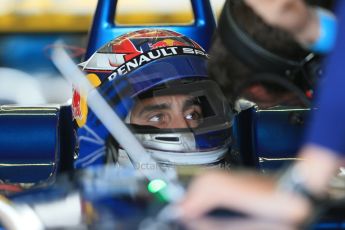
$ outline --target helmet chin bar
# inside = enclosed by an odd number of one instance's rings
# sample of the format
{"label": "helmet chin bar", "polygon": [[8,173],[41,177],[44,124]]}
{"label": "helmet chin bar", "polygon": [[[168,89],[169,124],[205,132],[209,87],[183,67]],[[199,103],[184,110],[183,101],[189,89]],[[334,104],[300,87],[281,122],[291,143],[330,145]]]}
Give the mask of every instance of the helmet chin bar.
{"label": "helmet chin bar", "polygon": [[[202,166],[215,165],[224,159],[225,155],[228,150],[228,145],[221,148],[214,150],[199,152],[175,152],[165,151],[150,149],[146,148],[147,152],[150,153],[153,158],[160,164],[165,167],[174,166],[195,166],[197,165]],[[147,167],[154,168],[158,165],[142,165],[144,166],[133,165],[127,154],[124,150],[120,148],[118,152],[119,158],[115,165],[123,166],[127,166],[132,165],[135,167]]]}
{"label": "helmet chin bar", "polygon": [[[145,148],[158,163],[166,166],[183,165],[211,165],[220,162],[228,151],[230,145],[230,141],[222,146],[206,149],[198,149],[194,135],[192,132],[181,132],[177,133],[160,133],[138,134],[135,135]],[[116,154],[116,164],[121,165],[128,165],[132,163],[123,149],[119,148],[118,151],[113,149],[108,154]],[[133,167],[139,167],[137,164]]]}
{"label": "helmet chin bar", "polygon": [[199,152],[170,152],[158,150],[148,149],[147,150],[148,153],[151,153],[151,156],[159,163],[167,165],[208,165],[217,163],[223,159],[228,150],[228,146],[226,146],[219,149],[207,151]]}
{"label": "helmet chin bar", "polygon": [[205,149],[198,149],[194,134],[191,132],[180,132],[176,133],[158,133],[138,134],[134,134],[155,160],[160,163],[170,165],[197,165],[212,164],[217,162],[223,159],[225,154],[228,150],[229,144],[227,144],[213,148]]}
{"label": "helmet chin bar", "polygon": [[186,132],[182,133],[155,133],[139,134],[135,134],[135,135],[145,148],[152,149],[157,149],[166,151],[181,152],[186,152],[195,151],[196,147],[196,143],[194,135],[192,132]]}

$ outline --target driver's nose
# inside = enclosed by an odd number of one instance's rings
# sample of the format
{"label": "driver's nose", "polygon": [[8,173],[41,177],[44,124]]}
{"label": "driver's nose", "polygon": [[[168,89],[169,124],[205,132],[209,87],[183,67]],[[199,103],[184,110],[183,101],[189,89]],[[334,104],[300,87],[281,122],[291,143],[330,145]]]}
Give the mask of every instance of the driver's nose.
{"label": "driver's nose", "polygon": [[169,126],[169,128],[188,128],[188,124],[183,115],[176,115],[172,117],[171,122]]}

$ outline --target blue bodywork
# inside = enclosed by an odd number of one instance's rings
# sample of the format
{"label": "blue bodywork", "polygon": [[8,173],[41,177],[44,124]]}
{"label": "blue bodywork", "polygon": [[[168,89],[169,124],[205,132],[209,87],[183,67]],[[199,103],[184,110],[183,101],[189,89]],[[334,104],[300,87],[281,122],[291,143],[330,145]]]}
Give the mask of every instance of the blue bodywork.
{"label": "blue bodywork", "polygon": [[234,128],[234,135],[235,143],[234,147],[240,154],[242,162],[245,165],[259,169],[263,171],[280,169],[284,165],[296,159],[296,155],[303,140],[303,134],[308,118],[309,109],[278,106],[270,109],[261,109],[255,106],[240,112],[235,119]]}
{"label": "blue bodywork", "polygon": [[0,106],[0,178],[2,182],[16,184],[21,183],[33,185],[39,185],[43,183],[49,184],[55,181],[55,178],[58,172],[66,171],[72,169],[73,149],[74,140],[73,135],[71,111],[70,106],[65,106],[48,105],[44,106],[37,106],[33,107],[23,106]]}
{"label": "blue bodywork", "polygon": [[0,168],[0,174],[1,180],[5,182],[30,183],[43,181],[52,179],[56,173],[60,156],[60,149],[57,143],[59,143],[59,112],[58,108],[50,107],[26,107],[2,106],[0,109],[0,147],[1,151]]}

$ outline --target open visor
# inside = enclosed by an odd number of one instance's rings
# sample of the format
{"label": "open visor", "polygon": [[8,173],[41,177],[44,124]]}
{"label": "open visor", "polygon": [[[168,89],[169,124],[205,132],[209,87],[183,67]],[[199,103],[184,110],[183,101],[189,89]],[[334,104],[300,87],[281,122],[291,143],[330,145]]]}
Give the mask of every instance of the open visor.
{"label": "open visor", "polygon": [[[227,150],[231,141],[231,123],[232,113],[218,85],[213,81],[204,79],[192,78],[187,78],[173,81],[162,84],[144,93],[140,94],[135,97],[133,108],[126,118],[126,123],[129,123],[133,131],[142,144],[150,151],[156,159],[175,163],[185,164],[194,162],[196,164],[218,160],[223,157]],[[188,156],[194,160],[188,162],[184,162]]]}

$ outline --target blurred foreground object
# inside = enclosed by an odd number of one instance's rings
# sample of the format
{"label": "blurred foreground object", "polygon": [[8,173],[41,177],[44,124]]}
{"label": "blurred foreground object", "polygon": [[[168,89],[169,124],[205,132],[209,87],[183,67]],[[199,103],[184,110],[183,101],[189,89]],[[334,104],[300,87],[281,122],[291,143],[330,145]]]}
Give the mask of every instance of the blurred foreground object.
{"label": "blurred foreground object", "polygon": [[23,72],[15,69],[5,68],[0,68],[0,105],[3,104],[40,105],[45,104],[46,102],[39,82],[34,78],[30,75]]}

